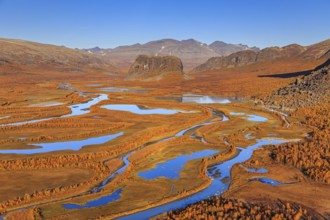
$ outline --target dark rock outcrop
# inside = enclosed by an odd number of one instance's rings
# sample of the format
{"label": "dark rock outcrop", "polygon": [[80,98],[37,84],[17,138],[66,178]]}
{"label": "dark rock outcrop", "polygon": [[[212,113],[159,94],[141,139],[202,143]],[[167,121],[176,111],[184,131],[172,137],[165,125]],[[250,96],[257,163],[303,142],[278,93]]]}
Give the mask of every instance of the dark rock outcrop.
{"label": "dark rock outcrop", "polygon": [[328,59],[324,64],[319,66],[313,71],[309,75],[298,78],[293,82],[286,86],[277,90],[267,97],[262,100],[263,104],[269,106],[273,108],[278,108],[284,111],[288,111],[293,110],[299,107],[313,106],[321,104],[330,104],[330,59]]}
{"label": "dark rock outcrop", "polygon": [[147,80],[151,79],[158,80],[169,74],[176,74],[183,75],[183,65],[180,59],[176,57],[172,56],[157,56],[139,55],[131,66],[129,70],[127,79],[132,80],[134,79]]}
{"label": "dark rock outcrop", "polygon": [[251,50],[246,50],[236,53],[235,53],[225,57],[214,57],[209,59],[206,63],[202,64],[194,69],[193,71],[196,72],[200,71],[217,69],[234,67],[239,66],[245,65],[247,64],[256,62],[258,52]]}

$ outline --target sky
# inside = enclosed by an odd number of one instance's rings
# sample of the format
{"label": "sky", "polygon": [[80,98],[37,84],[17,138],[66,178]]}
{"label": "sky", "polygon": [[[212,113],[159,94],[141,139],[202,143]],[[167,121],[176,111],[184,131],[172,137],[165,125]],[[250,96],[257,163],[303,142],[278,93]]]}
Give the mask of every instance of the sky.
{"label": "sky", "polygon": [[214,41],[219,40],[229,43],[241,43],[262,48],[272,46],[283,46],[294,43],[308,45],[322,41],[330,38],[330,0],[0,0],[0,38],[7,38],[20,39],[65,46],[73,48],[89,48],[97,46],[104,48],[113,48],[117,46],[139,43],[145,43],[149,41],[170,38],[180,40],[193,38],[204,43],[210,44]]}

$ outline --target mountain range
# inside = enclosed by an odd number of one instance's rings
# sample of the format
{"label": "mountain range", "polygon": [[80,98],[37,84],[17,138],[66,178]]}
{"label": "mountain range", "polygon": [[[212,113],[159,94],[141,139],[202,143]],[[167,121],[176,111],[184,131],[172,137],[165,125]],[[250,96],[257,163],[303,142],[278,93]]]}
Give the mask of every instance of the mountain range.
{"label": "mountain range", "polygon": [[259,48],[251,47],[241,44],[229,44],[219,41],[214,42],[208,45],[192,39],[179,41],[171,39],[167,39],[149,42],[145,44],[138,44],[127,46],[122,46],[112,49],[102,49],[97,47],[90,49],[85,49],[79,50],[66,47],[20,40],[8,39],[0,38],[0,66],[2,70],[6,68],[13,67],[48,69],[72,72],[82,71],[84,69],[106,69],[106,71],[127,73],[128,69],[139,55],[164,56],[176,56],[182,60],[184,71],[193,69],[192,73],[199,72],[224,70],[230,68],[238,68],[247,66],[253,71],[261,70],[265,73],[274,73],[276,66],[276,72],[303,70],[318,65],[330,57],[330,39],[308,46],[302,46],[297,44],[293,44],[283,47],[271,47],[260,50]]}
{"label": "mountain range", "polygon": [[127,67],[132,64],[138,55],[171,56],[175,56],[181,59],[185,69],[191,69],[196,66],[203,63],[212,57],[225,56],[243,50],[248,50],[259,51],[259,48],[255,47],[250,47],[243,44],[231,44],[220,41],[216,41],[208,45],[193,39],[183,40],[164,39],[153,41],[143,44],[136,44],[125,46],[120,46],[113,49],[104,49],[97,47],[82,50],[95,55],[106,61],[111,61],[115,65],[121,67]]}

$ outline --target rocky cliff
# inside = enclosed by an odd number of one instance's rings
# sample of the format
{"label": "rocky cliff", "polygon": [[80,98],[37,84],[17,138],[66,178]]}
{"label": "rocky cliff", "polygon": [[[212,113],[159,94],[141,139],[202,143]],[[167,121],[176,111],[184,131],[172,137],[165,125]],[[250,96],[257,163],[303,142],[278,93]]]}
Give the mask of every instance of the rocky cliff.
{"label": "rocky cliff", "polygon": [[131,66],[129,70],[127,79],[131,80],[135,79],[146,80],[155,79],[153,80],[158,80],[169,74],[183,75],[183,65],[180,59],[176,57],[172,56],[157,56],[139,55]]}

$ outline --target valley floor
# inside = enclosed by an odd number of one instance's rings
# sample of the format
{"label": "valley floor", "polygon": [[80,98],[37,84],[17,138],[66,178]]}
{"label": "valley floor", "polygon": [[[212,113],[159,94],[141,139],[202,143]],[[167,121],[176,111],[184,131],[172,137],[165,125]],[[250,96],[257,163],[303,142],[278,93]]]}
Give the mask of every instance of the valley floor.
{"label": "valley floor", "polygon": [[[0,211],[6,219],[20,219],[23,215],[28,219],[108,219],[115,218],[132,219],[152,217],[197,202],[201,202],[209,196],[220,195],[225,199],[222,204],[233,203],[243,201],[245,209],[250,204],[263,204],[262,209],[276,210],[273,215],[298,216],[326,219],[330,212],[330,188],[328,184],[329,174],[322,171],[325,162],[321,159],[315,163],[321,173],[315,177],[302,168],[302,162],[290,162],[289,158],[282,160],[282,152],[274,149],[284,149],[288,142],[303,146],[305,142],[314,142],[317,134],[324,138],[328,137],[310,122],[301,120],[302,113],[288,117],[284,121],[282,116],[256,105],[247,98],[243,101],[236,98],[242,95],[231,90],[222,98],[230,100],[230,103],[218,103],[214,97],[217,93],[215,85],[207,93],[202,86],[193,88],[183,87],[172,87],[168,84],[151,86],[150,83],[141,83],[140,87],[132,87],[132,82],[127,82],[105,74],[82,74],[77,77],[76,72],[69,75],[47,75],[44,80],[37,80],[32,74],[31,78],[17,77],[18,82],[8,77],[1,81],[3,88],[0,93],[0,173],[2,177],[0,188]],[[188,102],[181,102],[183,96],[189,92],[208,96],[207,102],[198,103],[198,99]],[[119,110],[110,110],[105,107],[116,104]],[[266,172],[255,172],[249,168],[268,170]],[[174,214],[168,213],[155,218],[165,218]],[[287,207],[279,209],[279,201]],[[278,79],[271,81],[270,85],[275,85]],[[271,154],[276,154],[278,159],[271,158]],[[153,115],[147,112],[153,109]],[[288,80],[281,81],[284,85]],[[59,150],[58,145],[64,146]]]}

